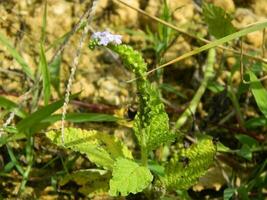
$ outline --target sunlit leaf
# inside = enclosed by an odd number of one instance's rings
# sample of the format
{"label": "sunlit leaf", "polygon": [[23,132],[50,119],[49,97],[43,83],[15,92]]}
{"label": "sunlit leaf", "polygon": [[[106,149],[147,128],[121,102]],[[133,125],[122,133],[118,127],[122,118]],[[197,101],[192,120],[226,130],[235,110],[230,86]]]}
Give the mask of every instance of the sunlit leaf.
{"label": "sunlit leaf", "polygon": [[125,145],[113,136],[105,133],[99,132],[93,130],[89,131],[84,130],[75,128],[66,128],[64,132],[64,139],[66,143],[62,144],[61,135],[61,131],[51,131],[46,134],[51,141],[59,146],[66,148],[69,148],[75,151],[86,154],[86,155],[90,161],[98,165],[108,169],[112,169],[115,159],[119,157],[126,157],[130,158],[132,157],[130,152]]}
{"label": "sunlit leaf", "polygon": [[110,187],[109,194],[112,196],[126,196],[131,193],[135,194],[144,190],[151,182],[153,178],[152,174],[150,173],[149,169],[143,166],[139,166],[137,163],[132,160],[121,158],[120,158],[115,162],[112,174],[112,178],[110,181]]}

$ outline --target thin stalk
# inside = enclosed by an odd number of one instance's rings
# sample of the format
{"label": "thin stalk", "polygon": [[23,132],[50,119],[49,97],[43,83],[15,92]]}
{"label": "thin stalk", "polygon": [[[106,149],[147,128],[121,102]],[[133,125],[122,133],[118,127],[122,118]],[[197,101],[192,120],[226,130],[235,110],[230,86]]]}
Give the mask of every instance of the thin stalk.
{"label": "thin stalk", "polygon": [[21,183],[20,186],[19,190],[19,194],[21,194],[21,192],[23,192],[28,181],[30,172],[31,171],[34,160],[33,148],[34,142],[34,138],[32,137],[28,137],[28,139],[26,149],[26,158],[28,166],[27,165],[26,169],[23,174],[23,178]]}
{"label": "thin stalk", "polygon": [[71,66],[71,70],[70,75],[66,89],[63,107],[61,125],[61,136],[62,144],[64,144],[64,127],[65,119],[67,111],[67,107],[69,103],[69,99],[71,92],[72,83],[73,83],[76,70],[79,63],[79,60],[81,53],[82,48],[89,31],[90,27],[89,25],[93,19],[96,9],[97,3],[99,2],[98,0],[94,0],[92,3],[92,7],[89,9],[88,13],[87,22],[82,33],[82,35],[80,39],[79,44],[75,53],[75,58],[74,56],[73,62]]}
{"label": "thin stalk", "polygon": [[243,131],[245,126],[243,125],[245,124],[243,116],[241,112],[241,111],[238,100],[233,90],[233,87],[230,81],[229,93],[230,91],[230,98],[232,102],[236,112],[238,122],[242,130],[243,128]]}
{"label": "thin stalk", "polygon": [[142,130],[142,139],[141,144],[142,142],[141,149],[141,161],[143,166],[147,166],[148,162],[148,157],[147,152],[148,154],[146,146],[145,135],[144,130]]}
{"label": "thin stalk", "polygon": [[214,71],[213,66],[215,62],[215,60],[216,52],[214,48],[209,50],[208,55],[207,61],[207,65],[204,72],[204,78],[201,84],[192,100],[187,108],[178,119],[175,124],[174,129],[173,131],[178,130],[184,125],[188,118],[189,117],[196,112],[196,109],[205,91],[209,81],[214,77]]}

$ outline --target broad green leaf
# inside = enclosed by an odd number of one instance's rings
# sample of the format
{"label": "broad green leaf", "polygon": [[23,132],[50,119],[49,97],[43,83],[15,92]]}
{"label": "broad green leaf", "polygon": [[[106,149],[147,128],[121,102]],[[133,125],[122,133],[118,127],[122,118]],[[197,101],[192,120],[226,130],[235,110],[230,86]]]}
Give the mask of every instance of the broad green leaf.
{"label": "broad green leaf", "polygon": [[250,88],[257,104],[260,110],[267,119],[267,92],[266,90],[256,76],[252,71],[249,71],[248,73],[250,77]]}
{"label": "broad green leaf", "polygon": [[19,64],[22,68],[22,69],[27,76],[31,79],[33,80],[34,78],[32,70],[30,68],[24,59],[17,51],[8,40],[1,32],[0,35],[0,44],[1,44],[6,47],[7,50],[12,56]]}
{"label": "broad green leaf", "polygon": [[[75,123],[90,122],[115,122],[119,119],[118,118],[112,115],[95,113],[67,113],[66,116],[65,120],[68,121]],[[53,123],[62,119],[62,115],[58,114],[56,114],[48,117],[41,122],[48,122]]]}
{"label": "broad green leaf", "polygon": [[153,177],[149,169],[143,166],[139,166],[137,163],[132,160],[121,158],[119,158],[115,163],[113,169],[112,175],[112,179],[110,181],[110,187],[109,194],[112,196],[126,196],[131,193],[135,194],[142,191],[149,186],[153,179]]}
{"label": "broad green leaf", "polygon": [[15,113],[18,116],[22,118],[25,118],[27,114],[22,110],[18,108],[19,106],[17,104],[10,100],[2,96],[0,96],[0,109],[1,107],[3,108],[10,111]]}
{"label": "broad green leaf", "polygon": [[202,8],[205,22],[208,24],[209,32],[211,34],[217,38],[221,38],[225,36],[229,35],[235,32],[236,30],[231,23],[232,19],[232,17],[221,8],[209,3],[204,3]]}
{"label": "broad green leaf", "polygon": [[91,197],[95,196],[93,195],[107,194],[109,187],[108,181],[111,177],[111,175],[108,171],[104,170],[91,169],[87,169],[85,170],[81,170],[73,172],[72,173],[65,176],[63,178],[59,183],[61,186],[64,185],[70,181],[73,181],[79,185],[81,185],[81,187],[78,191],[85,195]]}
{"label": "broad green leaf", "polygon": [[64,135],[65,145],[62,144],[61,135],[61,131],[55,132],[56,131],[51,131],[47,133],[47,137],[54,143],[62,147],[69,148],[75,151],[86,154],[86,155],[91,162],[109,169],[112,169],[115,159],[119,157],[125,157],[132,158],[131,154],[125,145],[124,145],[116,138],[114,136],[92,130],[93,131],[88,131],[80,129],[72,128],[68,128],[64,130]]}
{"label": "broad green leaf", "polygon": [[43,87],[44,101],[46,106],[49,102],[50,97],[51,93],[50,87],[51,83],[50,82],[50,74],[48,68],[47,62],[44,50],[43,44],[41,44],[40,47],[40,64],[41,70],[43,81]]}
{"label": "broad green leaf", "polygon": [[259,145],[258,141],[251,137],[246,135],[240,134],[239,135],[235,135],[235,136],[242,144],[247,145],[251,148],[254,147],[258,147]]}

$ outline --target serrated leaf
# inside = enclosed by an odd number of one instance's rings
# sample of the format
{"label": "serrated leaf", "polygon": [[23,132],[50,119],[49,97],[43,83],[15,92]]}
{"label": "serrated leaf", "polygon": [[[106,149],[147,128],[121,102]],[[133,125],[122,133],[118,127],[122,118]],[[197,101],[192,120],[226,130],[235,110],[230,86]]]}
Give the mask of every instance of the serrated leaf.
{"label": "serrated leaf", "polygon": [[249,71],[248,73],[250,77],[250,88],[257,104],[260,110],[267,119],[267,92],[266,90],[256,76],[252,71]]}
{"label": "serrated leaf", "polygon": [[231,23],[232,19],[232,17],[221,8],[216,6],[212,4],[205,3],[202,8],[204,17],[204,21],[208,24],[209,33],[216,37],[217,38],[221,38],[225,36],[229,35],[235,32],[236,30]]}
{"label": "serrated leaf", "polygon": [[141,146],[143,139],[146,143],[147,150],[150,151],[155,149],[161,145],[170,143],[177,136],[173,132],[169,131],[169,119],[167,114],[162,103],[157,89],[149,83],[145,84],[146,87],[142,98],[147,100],[140,100],[142,103],[142,108],[143,112],[138,112],[134,120],[134,127],[135,134],[138,140]]}
{"label": "serrated leaf", "polygon": [[46,134],[49,139],[54,143],[62,147],[69,148],[75,151],[86,154],[89,160],[94,163],[108,169],[112,169],[115,159],[119,157],[126,157],[130,158],[132,157],[130,152],[125,145],[116,138],[114,136],[92,130],[88,131],[80,129],[72,128],[68,128],[64,130],[64,137],[65,143],[63,146],[61,139],[61,131],[55,132],[56,131],[51,131]]}
{"label": "serrated leaf", "polygon": [[153,179],[153,177],[149,169],[143,166],[140,166],[132,160],[121,158],[119,158],[115,163],[113,169],[112,175],[112,179],[110,181],[110,187],[109,194],[112,196],[126,196],[131,193],[135,194],[144,190],[150,184]]}
{"label": "serrated leaf", "polygon": [[212,163],[216,152],[216,148],[213,143],[211,139],[204,138],[199,140],[196,144],[191,145],[189,148],[181,149],[180,155],[176,155],[172,158],[170,163],[167,163],[165,176],[161,178],[164,184],[165,184],[167,188],[176,190],[179,189],[187,189],[197,182],[199,177],[203,176],[207,171]]}

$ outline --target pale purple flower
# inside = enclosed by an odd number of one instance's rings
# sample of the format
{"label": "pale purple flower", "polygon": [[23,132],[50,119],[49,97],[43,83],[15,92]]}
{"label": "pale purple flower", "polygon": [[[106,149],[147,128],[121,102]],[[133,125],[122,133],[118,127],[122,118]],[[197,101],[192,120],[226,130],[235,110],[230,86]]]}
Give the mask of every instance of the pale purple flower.
{"label": "pale purple flower", "polygon": [[116,44],[118,45],[122,43],[121,38],[122,40],[122,36],[121,35],[117,35],[113,34],[108,31],[103,31],[105,32],[97,32],[93,33],[92,37],[90,37],[94,40],[97,40],[99,45],[107,46],[108,44],[113,43],[111,44]]}

